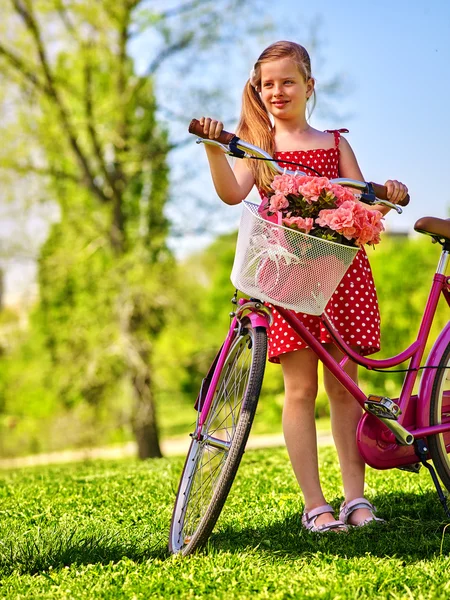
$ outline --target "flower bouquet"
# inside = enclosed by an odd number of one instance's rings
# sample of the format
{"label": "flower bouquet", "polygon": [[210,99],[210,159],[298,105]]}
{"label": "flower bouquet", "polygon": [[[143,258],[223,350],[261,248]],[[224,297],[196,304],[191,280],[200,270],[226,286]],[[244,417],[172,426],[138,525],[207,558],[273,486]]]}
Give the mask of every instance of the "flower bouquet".
{"label": "flower bouquet", "polygon": [[380,240],[380,234],[383,230],[382,213],[365,207],[351,191],[323,177],[293,176],[283,174],[275,177],[271,186],[272,190],[263,201],[261,208],[245,202],[239,233],[232,280],[237,288],[254,297],[301,312],[318,315],[322,313],[360,248],[363,244],[376,245]]}
{"label": "flower bouquet", "polygon": [[271,185],[273,191],[263,201],[263,206],[268,216],[277,215],[278,223],[284,226],[315,237],[349,246],[376,245],[380,240],[380,234],[384,229],[381,212],[377,210],[371,210],[358,201],[350,190],[337,184],[331,183],[329,179],[325,177],[295,176],[285,175],[276,175]]}
{"label": "flower bouquet", "polygon": [[321,314],[361,247],[366,244],[375,246],[380,240],[380,233],[384,230],[381,211],[367,209],[351,191],[323,177],[293,176],[284,174],[275,176],[271,186],[272,190],[263,201],[261,207],[245,202],[239,232],[235,258],[231,279],[236,287],[250,296],[296,311],[316,315]]}

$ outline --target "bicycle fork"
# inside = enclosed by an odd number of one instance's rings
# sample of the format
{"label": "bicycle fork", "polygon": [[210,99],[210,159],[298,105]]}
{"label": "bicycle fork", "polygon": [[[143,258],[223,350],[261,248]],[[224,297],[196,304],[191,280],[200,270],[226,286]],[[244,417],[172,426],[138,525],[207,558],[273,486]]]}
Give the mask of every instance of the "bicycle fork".
{"label": "bicycle fork", "polygon": [[260,327],[268,328],[272,318],[269,310],[259,300],[240,298],[238,301],[236,292],[231,302],[238,305],[237,310],[230,313],[232,320],[228,334],[218,354],[215,359],[211,369],[207,376],[203,381],[199,396],[196,403],[200,411],[197,420],[195,432],[190,435],[195,439],[201,441],[207,441],[209,445],[224,451],[228,451],[230,445],[228,441],[223,440],[212,437],[205,438],[202,433],[203,427],[206,421],[217,386],[224,362],[235,335],[238,335],[243,326],[241,320],[245,317],[250,321],[253,328]]}

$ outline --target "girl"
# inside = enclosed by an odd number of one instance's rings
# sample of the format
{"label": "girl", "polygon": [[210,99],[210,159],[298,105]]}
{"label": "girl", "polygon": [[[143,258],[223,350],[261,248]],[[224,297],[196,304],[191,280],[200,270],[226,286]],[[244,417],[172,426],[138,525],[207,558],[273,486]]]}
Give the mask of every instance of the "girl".
{"label": "girl", "polygon": [[[338,519],[324,497],[319,480],[315,415],[315,401],[318,387],[317,358],[273,308],[274,320],[269,332],[269,361],[281,363],[285,387],[285,401],[282,420],[286,445],[295,474],[304,496],[303,526],[309,530],[321,532],[346,530],[348,525],[362,526],[377,519],[373,505],[364,498],[364,464],[356,445],[356,428],[361,415],[361,408],[327,369],[324,373],[325,388],[330,400],[332,431],[338,454],[345,496]],[[313,168],[327,178],[342,177],[365,181],[349,143],[340,136],[340,131],[322,132],[311,127],[307,121],[306,108],[315,93],[309,55],[303,47],[293,42],[279,41],[266,48],[256,62],[244,89],[241,116],[237,131],[239,137],[264,149],[276,158],[302,163]],[[327,313],[334,321],[345,341],[363,355],[379,351],[379,315],[375,289],[369,264],[365,252],[361,250],[327,306]],[[233,171],[220,148],[206,145],[206,150],[214,185],[219,197],[229,205],[239,204],[256,184],[263,198],[273,178],[267,164],[259,161],[237,161]],[[329,345],[331,354],[340,361],[340,353],[320,324],[319,317],[298,314],[302,321],[321,342]],[[401,182],[389,180],[386,184],[389,200],[397,204],[407,195],[407,188]],[[220,135],[224,125],[219,121],[203,117],[200,121],[207,136],[213,140]],[[356,382],[358,365],[348,360],[346,370]],[[381,212],[387,213],[386,207],[378,207]]]}

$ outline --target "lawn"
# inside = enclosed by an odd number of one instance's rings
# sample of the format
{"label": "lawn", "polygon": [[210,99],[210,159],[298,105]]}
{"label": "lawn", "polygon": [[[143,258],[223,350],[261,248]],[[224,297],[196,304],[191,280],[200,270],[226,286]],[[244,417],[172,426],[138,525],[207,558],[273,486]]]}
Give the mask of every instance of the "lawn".
{"label": "lawn", "polygon": [[[176,458],[139,462],[131,460],[86,463],[10,470],[0,475],[1,513],[0,562],[1,596],[5,598],[57,598],[61,599],[126,598],[233,598],[396,599],[446,599],[450,597],[450,527],[445,531],[446,520],[428,474],[423,470],[418,475],[402,472],[368,472],[367,496],[375,503],[387,523],[338,535],[316,535],[302,530],[300,522],[301,500],[284,448],[247,451],[230,497],[207,548],[196,555],[185,558],[168,556],[167,538],[173,500],[183,459]],[[330,448],[320,448],[327,499],[337,507],[342,499],[335,452]]]}

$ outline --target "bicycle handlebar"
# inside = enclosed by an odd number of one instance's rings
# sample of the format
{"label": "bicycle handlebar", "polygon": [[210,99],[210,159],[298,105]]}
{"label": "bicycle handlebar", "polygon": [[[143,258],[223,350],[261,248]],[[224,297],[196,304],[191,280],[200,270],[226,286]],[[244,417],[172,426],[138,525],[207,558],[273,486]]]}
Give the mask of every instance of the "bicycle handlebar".
{"label": "bicycle handlebar", "polygon": [[[207,135],[203,132],[203,127],[197,119],[192,119],[188,129],[189,133],[196,135],[203,139],[209,139]],[[220,143],[227,145],[237,136],[233,133],[228,132],[223,129],[219,136],[216,140]]]}
{"label": "bicycle handlebar", "polygon": [[[192,119],[188,129],[189,133],[194,134],[209,144],[225,146],[224,150],[231,155],[241,158],[246,158],[257,157],[267,160],[272,169],[280,173],[286,172],[290,174],[299,174],[299,171],[287,170],[281,168],[268,153],[260,148],[242,140],[233,133],[222,130],[218,138],[212,140],[203,132],[203,127],[197,119]],[[333,179],[333,182],[353,187],[367,193],[373,192],[377,199],[382,200],[382,203],[400,212],[398,205],[389,202],[387,195],[387,188],[383,185],[372,182],[364,182],[343,178]],[[409,193],[399,204],[402,206],[407,206],[410,200]],[[370,202],[369,203],[374,204],[377,202]]]}

